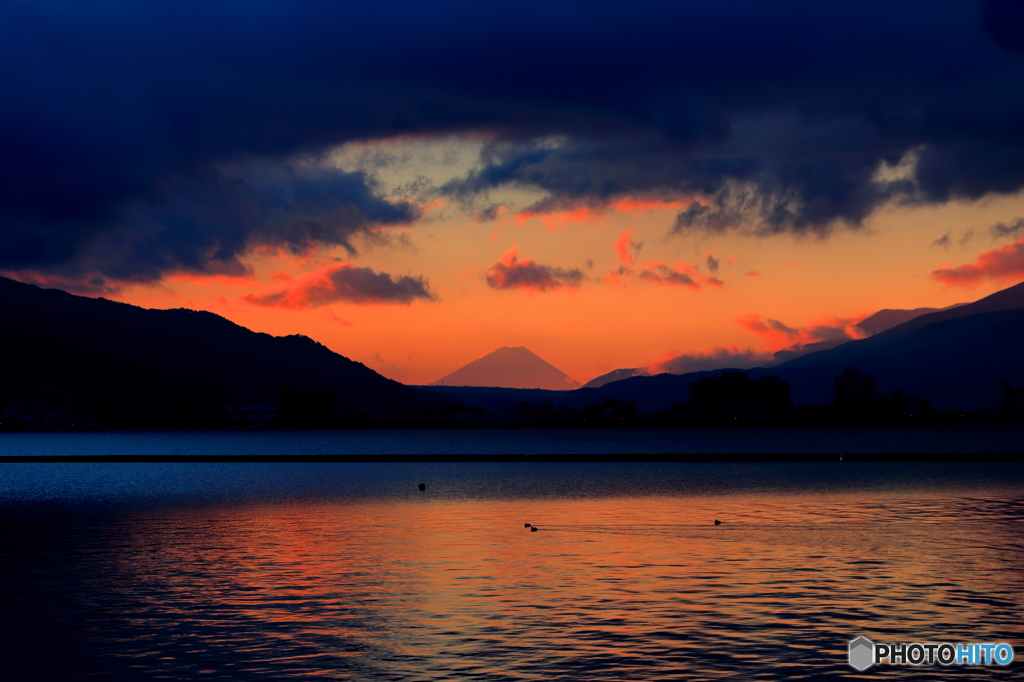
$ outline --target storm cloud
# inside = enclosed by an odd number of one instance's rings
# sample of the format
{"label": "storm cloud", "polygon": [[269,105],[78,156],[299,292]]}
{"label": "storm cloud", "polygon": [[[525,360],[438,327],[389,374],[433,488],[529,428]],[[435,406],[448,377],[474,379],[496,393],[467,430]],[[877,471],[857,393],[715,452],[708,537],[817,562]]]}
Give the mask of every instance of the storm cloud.
{"label": "storm cloud", "polygon": [[475,134],[488,138],[479,167],[443,190],[455,198],[473,198],[505,186],[540,191],[534,212],[608,204],[623,196],[687,200],[669,232],[827,233],[857,226],[887,202],[936,203],[1019,191],[1024,185],[1024,85],[1019,5],[1006,0],[935,2],[720,0],[682,3],[521,0],[512,6],[474,1],[343,3],[316,1],[38,0],[0,4],[0,231],[0,270],[62,273],[66,277],[148,280],[176,271],[239,272],[238,255],[261,244],[296,250],[323,243],[346,246],[357,232],[416,220],[416,206],[384,201],[367,177],[338,173],[309,160],[342,143],[406,135]]}

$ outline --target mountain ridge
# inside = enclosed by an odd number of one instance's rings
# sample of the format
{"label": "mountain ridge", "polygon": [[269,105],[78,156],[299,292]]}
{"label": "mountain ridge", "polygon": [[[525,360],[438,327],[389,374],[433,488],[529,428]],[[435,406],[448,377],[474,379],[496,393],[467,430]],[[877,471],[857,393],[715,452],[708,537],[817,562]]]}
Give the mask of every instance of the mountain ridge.
{"label": "mountain ridge", "polygon": [[0,277],[0,345],[6,357],[21,361],[3,363],[0,378],[4,393],[26,397],[46,384],[75,392],[76,410],[104,415],[123,410],[162,414],[181,407],[212,409],[230,403],[232,391],[245,393],[245,404],[277,405],[279,389],[320,387],[332,389],[335,411],[375,413],[385,404],[404,409],[448,404],[443,396],[409,387],[387,378],[303,335],[277,337],[248,329],[214,313],[180,308],[167,310],[149,309],[100,298],[88,298]]}

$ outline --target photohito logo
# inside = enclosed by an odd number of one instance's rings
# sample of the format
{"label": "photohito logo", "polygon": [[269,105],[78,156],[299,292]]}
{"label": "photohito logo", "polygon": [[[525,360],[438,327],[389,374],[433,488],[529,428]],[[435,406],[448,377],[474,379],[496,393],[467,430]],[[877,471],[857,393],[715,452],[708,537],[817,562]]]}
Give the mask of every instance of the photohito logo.
{"label": "photohito logo", "polygon": [[970,644],[930,643],[897,643],[889,644],[875,643],[864,636],[860,636],[849,642],[849,664],[858,671],[863,671],[875,664],[904,665],[938,664],[943,666],[958,665],[990,665],[994,664],[1005,666],[1012,662],[1014,655],[1013,647],[1006,643],[974,643]]}

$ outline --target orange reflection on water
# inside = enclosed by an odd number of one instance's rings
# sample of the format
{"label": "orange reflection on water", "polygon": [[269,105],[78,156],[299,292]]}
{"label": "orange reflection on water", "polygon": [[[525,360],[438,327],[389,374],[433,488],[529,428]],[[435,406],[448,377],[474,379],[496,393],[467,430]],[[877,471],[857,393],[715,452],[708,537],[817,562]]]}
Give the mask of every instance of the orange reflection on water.
{"label": "orange reflection on water", "polygon": [[738,673],[756,665],[760,675],[768,664],[840,670],[844,644],[859,634],[891,641],[1013,641],[1022,635],[1019,531],[1015,525],[970,516],[971,500],[847,493],[843,495],[766,495],[614,497],[601,499],[441,500],[425,496],[409,500],[248,506],[171,512],[133,522],[130,548],[119,553],[120,569],[136,576],[124,589],[149,592],[166,615],[228,642],[237,631],[249,656],[305,670],[336,670],[359,663],[384,674],[430,679],[503,674],[538,680],[572,667],[587,671],[586,680],[619,675],[641,680],[709,668]]}

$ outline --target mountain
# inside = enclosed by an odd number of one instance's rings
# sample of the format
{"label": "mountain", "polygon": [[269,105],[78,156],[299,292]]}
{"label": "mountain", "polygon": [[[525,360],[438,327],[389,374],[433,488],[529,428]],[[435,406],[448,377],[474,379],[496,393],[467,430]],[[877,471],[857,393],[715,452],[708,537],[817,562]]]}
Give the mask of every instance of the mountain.
{"label": "mountain", "polygon": [[308,337],[297,335],[280,337],[254,332],[212,313],[185,309],[153,310],[107,300],[89,298],[0,278],[0,397],[31,402],[45,386],[70,391],[77,415],[109,419],[124,415],[160,416],[178,409],[210,409],[233,403],[277,406],[279,389],[332,388],[335,411],[373,413],[385,406],[398,411],[425,406],[442,406],[451,402],[440,395],[404,386],[332,351]]}
{"label": "mountain", "polygon": [[[998,406],[1000,381],[1009,380],[1019,387],[1024,381],[1024,282],[978,301],[917,316],[866,339],[846,342],[832,349],[817,351],[772,367],[747,370],[752,380],[769,374],[790,382],[792,402],[797,405],[833,404],[835,378],[851,367],[876,377],[879,396],[901,389],[906,396],[926,398],[937,409],[983,409]],[[642,412],[672,408],[673,403],[689,401],[689,384],[707,376],[718,376],[724,369],[677,375],[636,376],[570,392],[502,395],[499,389],[463,389],[453,398],[467,405],[497,406],[503,401],[511,406],[520,400],[538,402],[545,399],[573,408],[609,399],[634,401]]]}
{"label": "mountain", "polygon": [[1018,309],[1024,309],[1024,282],[995,293],[972,303],[962,304],[943,309],[939,311],[916,317],[904,323],[880,332],[877,336],[906,334],[931,324],[942,321],[984,313]]}
{"label": "mountain", "polygon": [[[926,314],[930,313],[950,310],[967,304],[960,303],[945,308],[889,309],[883,309],[869,316],[856,325],[871,336]],[[773,355],[775,363],[783,363],[813,352],[831,349],[848,342],[848,339],[834,339],[798,345],[776,351]],[[583,388],[598,388],[609,383],[637,376],[648,376],[649,374],[645,368],[633,368],[631,369],[617,369],[595,378],[584,384]]]}
{"label": "mountain", "polygon": [[582,386],[582,388],[598,388],[612,382],[618,381],[636,376],[646,376],[650,373],[644,368],[630,368],[626,369],[617,369],[594,378]]}
{"label": "mountain", "polygon": [[967,304],[962,303],[942,308],[930,308],[924,307],[910,310],[900,309],[883,309],[866,318],[856,325],[862,329],[872,335],[876,334],[926,314],[953,309]]}
{"label": "mountain", "polygon": [[[863,319],[855,325],[872,336],[888,329],[929,313],[947,310],[961,306],[966,304],[960,303],[945,308],[883,309]],[[816,342],[794,346],[777,351],[773,355],[776,363],[782,363],[813,352],[831,349],[848,342],[850,338],[844,338]]]}
{"label": "mountain", "polygon": [[997,405],[1000,380],[1024,382],[1024,282],[971,303],[919,316],[866,339],[849,342],[830,350],[813,353],[786,362],[772,369],[792,382],[792,398],[796,403],[819,404],[831,402],[833,387],[831,380],[845,369],[854,368],[877,377],[879,395],[902,389],[903,394],[930,399],[934,407],[945,409],[978,409]]}
{"label": "mountain", "polygon": [[432,386],[476,386],[518,388],[536,388],[552,390],[570,390],[580,387],[579,383],[524,347],[501,347],[434,382]]}

